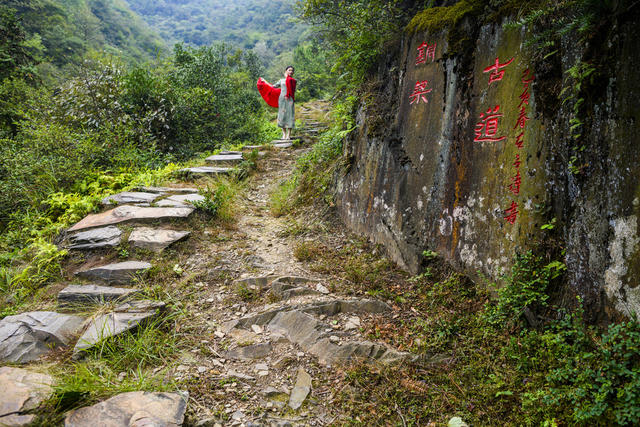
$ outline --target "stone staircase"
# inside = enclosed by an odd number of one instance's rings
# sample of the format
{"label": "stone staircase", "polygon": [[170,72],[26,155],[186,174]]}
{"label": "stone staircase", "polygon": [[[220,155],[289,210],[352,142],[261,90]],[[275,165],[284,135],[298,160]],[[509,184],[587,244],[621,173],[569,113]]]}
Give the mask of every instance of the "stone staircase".
{"label": "stone staircase", "polygon": [[[327,278],[289,275],[284,272],[252,275],[245,269],[231,284],[212,287],[208,299],[202,301],[216,316],[216,326],[209,330],[213,341],[205,340],[214,357],[177,367],[176,380],[207,377],[211,380],[225,381],[230,391],[240,388],[251,397],[245,402],[230,403],[226,410],[229,425],[328,425],[329,414],[314,410],[312,415],[298,413],[311,392],[316,362],[330,371],[332,366],[363,360],[384,364],[417,363],[416,356],[363,338],[359,329],[371,316],[390,313],[391,307],[375,299],[346,298],[333,295],[325,285]],[[69,283],[57,296],[59,312],[37,311],[6,317],[0,321],[0,360],[5,364],[25,364],[34,362],[59,348],[73,347],[73,359],[81,359],[84,353],[107,338],[143,327],[168,310],[164,301],[144,299],[138,285],[153,263],[140,259],[81,267],[75,272],[78,282]],[[194,212],[193,202],[202,199],[196,187],[144,187],[110,196],[102,200],[106,211],[89,215],[68,229],[61,245],[73,251],[108,251],[118,247],[126,240],[130,246],[157,253],[191,236],[194,230],[184,230],[184,223]],[[158,393],[136,391],[118,395],[92,406],[71,411],[66,415],[65,426],[182,426],[189,399],[188,392]],[[0,369],[0,385],[11,390],[0,398],[0,425],[27,425],[34,421],[33,410],[52,395],[55,381],[51,376],[27,369],[5,366]],[[206,158],[207,166],[182,169],[183,177],[227,174],[246,157],[242,151],[228,151]],[[253,308],[239,302],[229,306],[228,298],[240,287],[267,299],[270,303]],[[292,141],[274,141],[270,144],[278,150],[293,147]],[[217,421],[204,419],[197,425],[221,425]],[[307,131],[321,128],[320,124],[312,122]],[[261,416],[251,416],[257,406],[261,408]],[[250,271],[263,269],[258,262]]]}

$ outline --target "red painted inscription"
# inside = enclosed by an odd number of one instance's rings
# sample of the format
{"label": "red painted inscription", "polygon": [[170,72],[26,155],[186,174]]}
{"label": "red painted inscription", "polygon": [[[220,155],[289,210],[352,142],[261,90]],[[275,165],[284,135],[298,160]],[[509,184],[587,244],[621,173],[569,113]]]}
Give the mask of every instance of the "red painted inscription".
{"label": "red painted inscription", "polygon": [[488,85],[491,85],[491,83],[502,80],[505,72],[506,71],[501,69],[504,68],[510,64],[511,64],[514,59],[513,57],[508,61],[506,63],[500,64],[498,56],[495,58],[495,64],[485,68],[483,72],[485,73],[490,72]]}
{"label": "red painted inscription", "polygon": [[506,136],[497,136],[499,120],[503,114],[499,114],[500,106],[496,105],[493,110],[490,107],[485,113],[481,113],[479,117],[481,120],[476,125],[474,142],[497,142],[506,139]]}
{"label": "red painted inscription", "polygon": [[418,51],[416,59],[415,65],[426,63],[427,59],[431,59],[431,61],[435,61],[435,53],[437,44],[430,45],[424,42],[417,48]]}
{"label": "red painted inscription", "polygon": [[433,89],[427,89],[428,81],[426,80],[424,81],[417,81],[413,91],[409,98],[410,100],[410,104],[418,103],[422,102],[427,103],[428,101],[425,95],[431,92]]}

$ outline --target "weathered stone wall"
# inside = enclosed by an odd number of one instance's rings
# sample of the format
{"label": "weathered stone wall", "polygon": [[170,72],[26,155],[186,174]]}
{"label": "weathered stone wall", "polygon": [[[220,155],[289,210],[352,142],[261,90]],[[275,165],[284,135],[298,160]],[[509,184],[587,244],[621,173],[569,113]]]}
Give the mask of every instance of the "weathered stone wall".
{"label": "weathered stone wall", "polygon": [[[474,49],[452,56],[447,43],[447,33],[405,35],[395,54],[389,54],[378,73],[377,97],[359,110],[357,132],[344,148],[351,164],[338,184],[338,206],[346,224],[386,246],[394,260],[415,273],[420,270],[423,249],[435,250],[457,268],[475,278],[487,277],[496,280],[510,268],[515,252],[542,246],[552,234],[567,259],[569,285],[564,294],[582,296],[594,321],[612,306],[620,313],[640,312],[640,268],[638,227],[640,160],[640,111],[636,103],[640,93],[637,77],[640,64],[640,38],[633,17],[615,23],[588,49],[567,37],[556,59],[535,62],[524,44],[524,31],[504,29],[500,24],[475,25],[467,22],[468,36],[476,40]],[[571,97],[567,70],[581,60],[598,56],[597,75],[606,76],[592,85],[599,93],[583,101],[581,139],[571,137],[571,119],[577,117],[572,106],[584,93]],[[552,218],[556,218],[556,228],[550,232],[540,228]],[[558,68],[547,66],[555,60]]]}

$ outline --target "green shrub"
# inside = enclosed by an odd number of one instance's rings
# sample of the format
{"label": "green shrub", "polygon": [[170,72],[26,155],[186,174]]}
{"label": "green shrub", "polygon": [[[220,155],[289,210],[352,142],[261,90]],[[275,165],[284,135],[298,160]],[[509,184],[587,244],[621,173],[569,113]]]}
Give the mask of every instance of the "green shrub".
{"label": "green shrub", "polygon": [[497,290],[498,296],[496,303],[486,306],[486,320],[493,325],[513,325],[518,323],[525,310],[538,308],[547,305],[549,285],[550,281],[558,277],[566,270],[566,266],[557,260],[545,265],[541,258],[529,251],[525,253],[517,255],[510,275],[505,278],[506,285]]}

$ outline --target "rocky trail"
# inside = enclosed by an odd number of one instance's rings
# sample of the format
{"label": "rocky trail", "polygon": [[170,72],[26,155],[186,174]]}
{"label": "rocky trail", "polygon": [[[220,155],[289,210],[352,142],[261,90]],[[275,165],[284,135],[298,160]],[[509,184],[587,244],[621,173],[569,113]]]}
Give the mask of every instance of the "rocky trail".
{"label": "rocky trail", "polygon": [[[365,338],[363,332],[373,316],[393,316],[393,309],[387,302],[370,297],[350,296],[341,291],[332,274],[309,270],[293,253],[300,240],[295,227],[313,228],[317,218],[274,217],[269,211],[269,194],[292,173],[296,158],[310,149],[308,141],[318,133],[323,124],[312,120],[312,111],[300,111],[307,126],[302,141],[274,141],[269,146],[244,148],[260,150],[256,172],[248,178],[237,203],[235,222],[205,221],[191,203],[205,198],[197,190],[231,170],[246,158],[249,151],[223,152],[206,159],[206,165],[181,170],[179,179],[162,187],[145,187],[107,197],[103,212],[87,216],[68,230],[61,245],[73,252],[68,262],[67,281],[51,287],[55,292],[40,310],[9,316],[0,321],[0,386],[6,390],[0,398],[0,425],[47,424],[47,414],[39,407],[55,393],[56,377],[46,372],[56,365],[75,363],[113,337],[142,330],[177,311],[182,314],[172,325],[178,347],[173,358],[154,368],[152,373],[164,376],[164,382],[175,384],[179,392],[128,391],[95,404],[64,413],[65,426],[216,426],[220,425],[251,426],[340,425],[340,408],[332,402],[341,387],[337,368],[358,361],[387,365],[417,362],[417,356]],[[327,234],[336,246],[344,244],[347,234],[336,228]]]}

